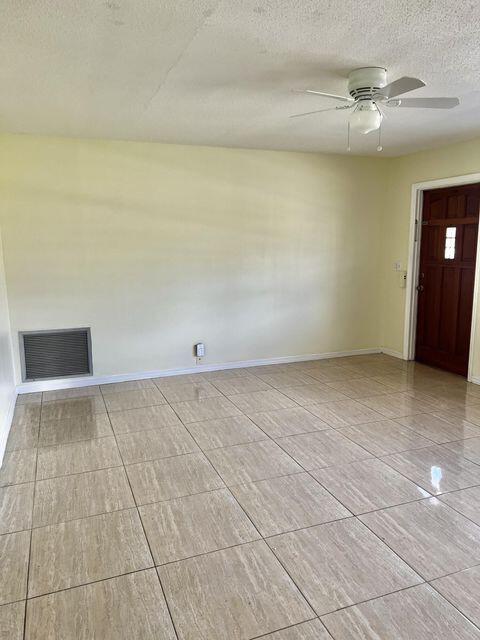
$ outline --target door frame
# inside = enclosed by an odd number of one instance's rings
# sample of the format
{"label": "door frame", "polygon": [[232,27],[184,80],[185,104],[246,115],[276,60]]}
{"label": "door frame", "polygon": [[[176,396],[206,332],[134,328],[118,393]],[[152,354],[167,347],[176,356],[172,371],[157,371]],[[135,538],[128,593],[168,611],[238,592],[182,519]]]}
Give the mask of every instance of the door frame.
{"label": "door frame", "polygon": [[[415,349],[418,293],[416,289],[418,278],[420,255],[420,241],[422,225],[423,192],[432,189],[460,186],[471,184],[480,184],[480,173],[472,173],[463,175],[420,182],[412,184],[411,191],[410,223],[409,230],[409,244],[407,268],[403,358],[407,360],[415,360]],[[477,322],[477,303],[480,296],[480,237],[477,242],[472,317],[467,381],[472,381],[473,374],[472,370],[473,362],[474,344]]]}

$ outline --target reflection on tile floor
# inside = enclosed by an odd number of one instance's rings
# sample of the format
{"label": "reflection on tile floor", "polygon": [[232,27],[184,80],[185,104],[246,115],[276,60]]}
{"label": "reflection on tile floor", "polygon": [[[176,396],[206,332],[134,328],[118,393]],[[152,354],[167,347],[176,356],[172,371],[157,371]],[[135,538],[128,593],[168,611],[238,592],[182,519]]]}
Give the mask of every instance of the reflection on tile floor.
{"label": "reflection on tile floor", "polygon": [[448,373],[381,355],[362,356],[195,374],[31,394],[19,397],[0,477],[0,640],[70,640],[100,638],[107,640],[403,640],[480,640],[480,388]]}

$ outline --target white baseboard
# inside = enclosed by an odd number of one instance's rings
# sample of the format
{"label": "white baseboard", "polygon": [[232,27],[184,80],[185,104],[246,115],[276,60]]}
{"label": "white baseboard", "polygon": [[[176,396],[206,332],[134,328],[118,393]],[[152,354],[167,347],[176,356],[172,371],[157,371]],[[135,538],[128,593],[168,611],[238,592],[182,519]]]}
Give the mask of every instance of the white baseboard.
{"label": "white baseboard", "polygon": [[386,348],[382,347],[381,352],[387,355],[400,359],[405,359],[403,353],[401,352]]}
{"label": "white baseboard", "polygon": [[480,385],[480,377],[474,376],[468,381],[474,384]]}
{"label": "white baseboard", "polygon": [[4,455],[9,434],[13,418],[16,402],[18,392],[14,391],[5,417],[2,424],[0,426],[0,467],[2,466],[3,460]]}
{"label": "white baseboard", "polygon": [[229,369],[307,361],[356,355],[378,354],[383,350],[379,348],[362,349],[315,354],[279,357],[273,358],[232,362],[217,364],[205,364],[183,369],[168,369],[112,375],[83,377],[49,380],[28,382],[17,385],[17,393],[21,394],[35,392],[55,390],[137,380],[149,378],[170,376],[215,371]]}

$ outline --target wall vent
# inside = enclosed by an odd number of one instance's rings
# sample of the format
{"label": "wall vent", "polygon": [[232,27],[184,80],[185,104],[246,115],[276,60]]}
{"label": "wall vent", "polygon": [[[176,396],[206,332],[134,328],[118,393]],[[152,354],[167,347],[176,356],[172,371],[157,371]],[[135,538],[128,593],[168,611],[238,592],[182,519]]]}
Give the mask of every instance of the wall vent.
{"label": "wall vent", "polygon": [[22,368],[22,378],[24,382],[45,379],[87,375],[92,375],[91,341],[90,328],[81,328],[79,329],[68,329],[26,332],[20,332],[20,352]]}

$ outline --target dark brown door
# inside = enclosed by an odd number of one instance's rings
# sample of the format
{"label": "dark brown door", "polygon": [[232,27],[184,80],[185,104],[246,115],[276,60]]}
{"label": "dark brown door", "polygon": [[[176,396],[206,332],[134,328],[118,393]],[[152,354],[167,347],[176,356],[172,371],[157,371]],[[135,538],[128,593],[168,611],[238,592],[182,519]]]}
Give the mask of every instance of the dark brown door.
{"label": "dark brown door", "polygon": [[480,202],[480,185],[469,185],[459,187],[424,191],[418,288],[418,304],[416,342],[416,360],[437,367],[466,376],[468,367],[478,229]]}

